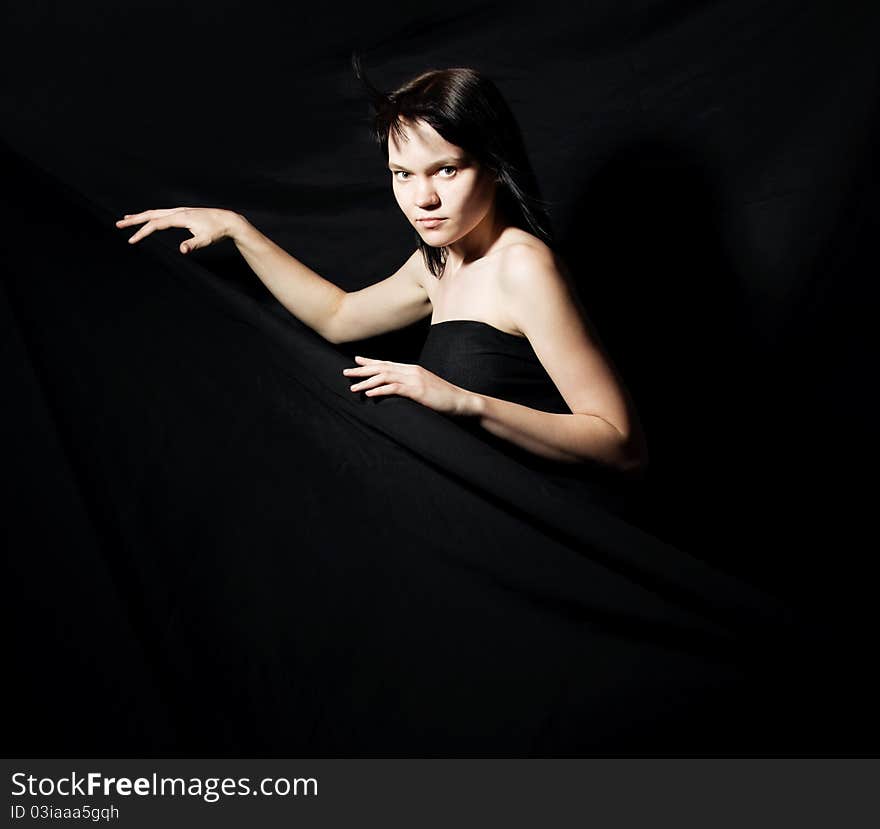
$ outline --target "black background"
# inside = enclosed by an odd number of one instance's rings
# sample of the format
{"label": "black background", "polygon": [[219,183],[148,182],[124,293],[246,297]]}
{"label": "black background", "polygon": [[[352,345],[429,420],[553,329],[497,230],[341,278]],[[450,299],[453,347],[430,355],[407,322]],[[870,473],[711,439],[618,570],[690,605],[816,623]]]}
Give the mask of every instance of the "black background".
{"label": "black background", "polygon": [[[352,75],[348,55],[357,48],[374,83],[388,89],[425,68],[461,65],[477,67],[496,81],[516,114],[584,302],[637,401],[653,452],[647,530],[702,559],[813,610],[851,644],[850,674],[833,681],[843,700],[863,694],[875,609],[872,361],[867,348],[876,303],[878,11],[872,3],[630,0],[586,5],[495,3],[296,5],[242,3],[15,3],[2,30],[6,289],[1,315],[6,365],[9,499],[7,509],[16,622],[14,746],[19,753],[147,750],[173,745],[156,725],[164,716],[151,701],[163,641],[131,618],[119,586],[136,577],[111,554],[131,500],[109,497],[114,474],[138,491],[171,477],[215,484],[204,501],[233,505],[247,488],[223,489],[238,471],[219,462],[222,446],[191,456],[186,443],[212,408],[226,418],[222,438],[241,448],[250,438],[254,413],[241,402],[265,393],[276,375],[246,375],[271,347],[207,298],[206,281],[149,281],[149,256],[173,257],[185,231],[158,233],[134,252],[111,223],[124,213],[185,204],[232,208],[320,274],[351,291],[396,271],[413,247],[412,234],[394,202],[382,159],[367,137],[368,108]],[[249,298],[281,325],[296,324],[252,273],[229,242],[193,254],[223,296]],[[867,702],[835,728],[841,709],[814,712],[834,737],[817,749],[876,750],[877,736]],[[420,326],[340,350],[413,361],[425,331]],[[87,463],[103,446],[126,446],[129,454]],[[111,291],[91,274],[98,267],[119,277]],[[142,542],[149,547],[149,516],[141,516]],[[339,485],[338,504],[358,496]],[[241,548],[253,542],[242,522]]]}

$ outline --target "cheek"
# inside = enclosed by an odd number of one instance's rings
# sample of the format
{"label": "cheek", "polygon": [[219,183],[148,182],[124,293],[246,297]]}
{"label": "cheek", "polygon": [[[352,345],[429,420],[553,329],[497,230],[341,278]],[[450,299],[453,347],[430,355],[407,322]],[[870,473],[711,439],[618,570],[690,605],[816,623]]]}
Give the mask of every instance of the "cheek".
{"label": "cheek", "polygon": [[460,213],[470,219],[478,219],[483,216],[487,208],[488,204],[485,193],[476,188],[469,191],[464,198],[460,199]]}
{"label": "cheek", "polygon": [[442,203],[454,213],[460,215],[465,214],[469,211],[472,198],[471,191],[458,188],[451,187],[440,193]]}

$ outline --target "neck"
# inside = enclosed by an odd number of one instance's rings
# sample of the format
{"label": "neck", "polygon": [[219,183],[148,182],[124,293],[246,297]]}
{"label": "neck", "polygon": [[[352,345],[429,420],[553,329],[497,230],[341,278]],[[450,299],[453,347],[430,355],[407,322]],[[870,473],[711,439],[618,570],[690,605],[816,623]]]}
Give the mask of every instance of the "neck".
{"label": "neck", "polygon": [[508,224],[498,212],[497,204],[493,203],[488,212],[475,228],[460,239],[447,246],[446,267],[453,271],[476,260],[480,259],[491,253]]}

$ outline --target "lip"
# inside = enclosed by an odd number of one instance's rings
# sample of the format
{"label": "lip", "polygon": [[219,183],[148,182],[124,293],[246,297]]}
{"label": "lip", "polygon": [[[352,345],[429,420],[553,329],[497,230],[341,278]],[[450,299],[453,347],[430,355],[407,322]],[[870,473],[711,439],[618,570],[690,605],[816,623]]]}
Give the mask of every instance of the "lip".
{"label": "lip", "polygon": [[417,222],[426,227],[431,228],[435,227],[444,221],[445,221],[445,217],[443,218],[435,218],[421,218],[417,219]]}

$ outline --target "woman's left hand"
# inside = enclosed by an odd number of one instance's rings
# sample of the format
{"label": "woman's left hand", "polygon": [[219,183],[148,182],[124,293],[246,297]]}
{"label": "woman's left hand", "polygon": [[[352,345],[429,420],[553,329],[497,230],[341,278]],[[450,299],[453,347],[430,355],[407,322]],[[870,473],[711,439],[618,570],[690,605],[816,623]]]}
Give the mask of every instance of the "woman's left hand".
{"label": "woman's left hand", "polygon": [[350,387],[352,391],[363,391],[370,397],[393,394],[409,398],[436,411],[456,415],[470,414],[473,393],[452,384],[417,364],[407,364],[355,356],[359,366],[342,370],[343,374],[351,378],[365,378]]}

